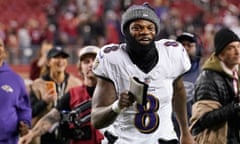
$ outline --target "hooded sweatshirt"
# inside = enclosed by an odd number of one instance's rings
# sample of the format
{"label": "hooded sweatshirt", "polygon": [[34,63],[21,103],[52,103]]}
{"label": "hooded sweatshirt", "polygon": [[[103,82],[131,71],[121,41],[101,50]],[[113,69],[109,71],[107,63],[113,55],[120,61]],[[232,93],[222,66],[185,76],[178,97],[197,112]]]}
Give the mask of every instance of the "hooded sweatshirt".
{"label": "hooded sweatshirt", "polygon": [[19,135],[18,130],[18,124],[21,120],[30,126],[31,122],[31,110],[29,98],[27,94],[23,79],[21,79],[21,77],[11,70],[9,66],[4,62],[2,66],[0,68],[0,117],[0,144],[17,144],[18,136]]}

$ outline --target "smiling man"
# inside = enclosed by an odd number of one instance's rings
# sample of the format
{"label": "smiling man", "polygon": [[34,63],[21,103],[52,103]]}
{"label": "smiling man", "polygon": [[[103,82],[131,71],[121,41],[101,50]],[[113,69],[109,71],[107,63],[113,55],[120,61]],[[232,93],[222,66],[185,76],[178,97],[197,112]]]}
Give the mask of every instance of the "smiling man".
{"label": "smiling man", "polygon": [[[159,19],[151,7],[146,3],[142,5],[132,5],[122,16],[121,29],[127,43],[119,44],[112,44],[104,46],[98,54],[94,64],[93,72],[99,77],[92,101],[92,111],[91,120],[93,125],[98,129],[105,128],[104,131],[105,138],[102,144],[144,144],[148,143],[153,144],[178,144],[178,139],[174,130],[171,118],[172,108],[172,104],[176,112],[182,135],[180,141],[181,144],[193,144],[194,142],[188,130],[186,114],[186,99],[185,90],[180,76],[190,68],[191,64],[188,56],[184,48],[177,41],[166,39],[155,41],[160,30],[160,26]],[[138,104],[129,90],[130,81],[131,77],[135,77],[149,85],[146,97],[146,105]],[[174,91],[178,91],[176,96]]]}

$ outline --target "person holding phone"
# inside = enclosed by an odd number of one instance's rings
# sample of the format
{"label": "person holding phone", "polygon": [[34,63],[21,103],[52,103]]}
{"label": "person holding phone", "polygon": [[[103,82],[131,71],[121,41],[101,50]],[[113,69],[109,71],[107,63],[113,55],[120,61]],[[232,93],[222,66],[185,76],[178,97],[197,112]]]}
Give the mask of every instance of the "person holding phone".
{"label": "person holding phone", "polygon": [[[77,86],[82,84],[81,80],[78,78],[66,72],[66,70],[68,63],[67,59],[69,56],[69,54],[65,52],[63,48],[61,47],[54,47],[48,52],[47,57],[47,63],[45,67],[45,71],[43,76],[33,81],[31,88],[30,94],[32,110],[32,115],[33,117],[32,122],[33,126],[35,125],[38,120],[48,112],[55,106],[57,105],[57,101],[67,92],[68,92],[71,87]],[[56,138],[55,132],[51,132],[53,133],[47,133],[41,137],[41,140],[39,140],[39,138],[34,139],[34,142],[38,144],[41,141],[41,144],[57,144],[59,143]],[[55,89],[51,89],[47,90],[47,88],[46,84],[50,81],[52,81],[55,85]]]}
{"label": "person holding phone", "polygon": [[[38,121],[38,122],[32,129],[29,133],[20,140],[19,144],[28,144],[34,137],[39,136],[45,133],[50,130],[53,125],[57,122],[61,123],[62,117],[61,112],[65,111],[66,112],[71,112],[72,110],[76,110],[75,108],[81,105],[87,107],[85,111],[83,111],[84,115],[90,115],[91,104],[91,100],[97,81],[95,76],[92,71],[93,63],[99,48],[95,46],[90,45],[86,46],[80,50],[79,55],[78,68],[81,75],[83,79],[83,85],[71,88],[59,101],[57,106],[54,108]],[[65,140],[68,141],[69,139],[71,144],[101,144],[101,140],[103,139],[103,135],[90,124],[90,118],[86,121],[82,123],[80,127],[74,128],[72,126],[69,132],[68,129],[64,129],[66,133],[70,133],[74,131],[78,132],[81,131],[79,135],[71,135]],[[89,103],[88,107],[84,104]],[[87,110],[90,113],[86,113]],[[64,135],[61,136],[64,138]]]}

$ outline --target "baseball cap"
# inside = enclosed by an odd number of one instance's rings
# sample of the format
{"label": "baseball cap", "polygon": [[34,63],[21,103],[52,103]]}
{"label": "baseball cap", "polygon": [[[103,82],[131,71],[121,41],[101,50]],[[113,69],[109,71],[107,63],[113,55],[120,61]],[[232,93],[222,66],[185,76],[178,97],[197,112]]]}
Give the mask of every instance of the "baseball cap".
{"label": "baseball cap", "polygon": [[99,50],[99,47],[91,45],[87,46],[86,46],[82,48],[81,48],[78,55],[80,60],[84,57],[83,56],[87,55],[88,54],[97,54]]}
{"label": "baseball cap", "polygon": [[176,40],[180,42],[184,41],[185,40],[190,42],[197,43],[197,40],[195,35],[191,33],[185,32],[182,33],[182,34],[178,36]]}
{"label": "baseball cap", "polygon": [[62,56],[64,58],[68,58],[69,56],[70,55],[66,52],[64,50],[62,47],[56,46],[58,47],[52,47],[54,48],[50,49],[47,55],[48,60],[49,59],[57,56]]}

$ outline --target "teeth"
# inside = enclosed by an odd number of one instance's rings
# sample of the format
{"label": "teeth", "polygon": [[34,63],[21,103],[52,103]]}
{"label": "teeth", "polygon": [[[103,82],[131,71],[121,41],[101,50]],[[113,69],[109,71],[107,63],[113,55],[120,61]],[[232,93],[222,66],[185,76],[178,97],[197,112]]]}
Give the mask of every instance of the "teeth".
{"label": "teeth", "polygon": [[151,40],[148,38],[142,38],[142,40]]}

